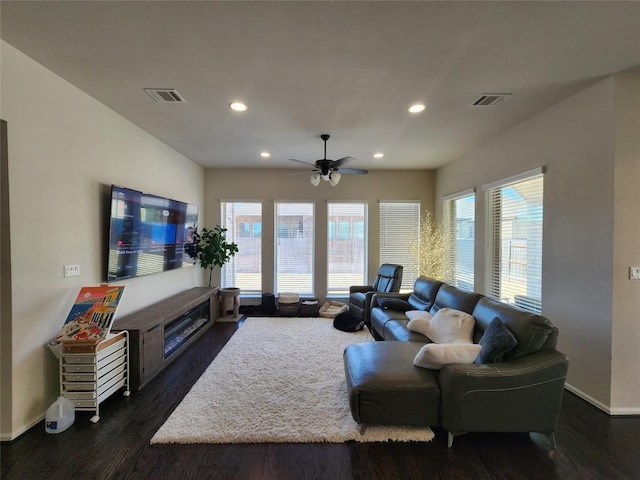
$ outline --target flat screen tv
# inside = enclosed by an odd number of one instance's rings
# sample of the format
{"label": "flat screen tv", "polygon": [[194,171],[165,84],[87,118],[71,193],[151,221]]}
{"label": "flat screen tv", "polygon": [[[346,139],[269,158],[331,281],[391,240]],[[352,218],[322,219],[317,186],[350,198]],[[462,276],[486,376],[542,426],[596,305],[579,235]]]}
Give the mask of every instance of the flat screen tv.
{"label": "flat screen tv", "polygon": [[118,186],[112,184],[111,191],[107,269],[107,283],[161,272],[194,265],[195,259],[193,244],[193,234],[197,227],[198,207],[182,202]]}

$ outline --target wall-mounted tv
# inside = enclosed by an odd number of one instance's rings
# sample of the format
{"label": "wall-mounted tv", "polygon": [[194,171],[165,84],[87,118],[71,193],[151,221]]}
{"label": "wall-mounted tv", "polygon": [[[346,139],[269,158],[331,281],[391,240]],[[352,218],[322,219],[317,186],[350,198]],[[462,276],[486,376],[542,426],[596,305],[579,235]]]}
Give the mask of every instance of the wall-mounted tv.
{"label": "wall-mounted tv", "polygon": [[197,227],[198,207],[182,202],[118,186],[112,184],[111,195],[107,267],[107,282],[111,282],[171,270],[185,266],[193,266],[195,262],[193,235]]}

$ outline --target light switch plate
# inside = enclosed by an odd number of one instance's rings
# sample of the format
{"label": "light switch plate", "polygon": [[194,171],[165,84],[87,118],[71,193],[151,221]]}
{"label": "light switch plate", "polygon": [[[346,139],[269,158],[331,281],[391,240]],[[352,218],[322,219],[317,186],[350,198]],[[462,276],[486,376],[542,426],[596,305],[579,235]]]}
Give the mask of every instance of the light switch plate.
{"label": "light switch plate", "polygon": [[76,276],[80,276],[80,266],[76,264],[77,265],[65,265],[64,268],[64,278]]}
{"label": "light switch plate", "polygon": [[640,280],[640,266],[630,266],[629,269],[629,279],[634,280]]}

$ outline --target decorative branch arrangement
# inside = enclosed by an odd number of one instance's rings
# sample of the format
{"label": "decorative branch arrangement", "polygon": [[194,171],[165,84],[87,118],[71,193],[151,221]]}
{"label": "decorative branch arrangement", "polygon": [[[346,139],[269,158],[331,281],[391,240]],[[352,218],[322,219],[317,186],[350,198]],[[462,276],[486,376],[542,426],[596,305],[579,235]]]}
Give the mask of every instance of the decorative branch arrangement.
{"label": "decorative branch arrangement", "polygon": [[444,223],[437,225],[430,211],[425,211],[420,221],[420,233],[418,239],[410,242],[409,249],[412,255],[419,260],[420,274],[421,275],[443,281],[450,281],[453,276],[453,267],[450,259],[452,242],[452,236]]}

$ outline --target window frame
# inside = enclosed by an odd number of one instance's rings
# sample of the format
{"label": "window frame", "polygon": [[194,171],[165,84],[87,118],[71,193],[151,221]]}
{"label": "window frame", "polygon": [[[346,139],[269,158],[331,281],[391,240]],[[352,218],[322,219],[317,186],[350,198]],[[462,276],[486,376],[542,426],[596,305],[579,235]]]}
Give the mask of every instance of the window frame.
{"label": "window frame", "polygon": [[[379,264],[389,263],[398,264],[403,266],[402,284],[400,288],[400,292],[408,292],[412,291],[416,280],[420,274],[420,261],[410,246],[414,244],[419,245],[421,224],[421,200],[379,200]],[[390,220],[394,220],[405,227],[408,231],[408,235],[405,235],[403,242],[390,242],[394,236],[399,236],[394,232],[385,230]],[[402,204],[406,205],[409,212],[404,222],[396,216],[392,216],[383,211],[393,205],[397,206]],[[385,242],[389,248],[385,252]]]}
{"label": "window frame", "polygon": [[[240,288],[241,296],[261,296],[263,286],[262,275],[262,226],[264,219],[263,210],[264,202],[253,200],[220,200],[221,226],[227,229],[226,237],[228,242],[234,242],[238,244],[240,250],[221,269],[221,288],[233,287]],[[247,224],[244,220],[253,215],[247,214],[237,215],[233,213],[230,217],[227,211],[227,205],[254,205],[259,206],[259,212],[260,235],[256,236],[254,227],[257,222],[251,222],[248,231],[249,235],[244,235],[242,227]],[[254,277],[253,282],[245,283],[238,278],[237,266],[248,255],[255,256],[257,246],[257,258],[249,261],[257,266],[257,270],[245,273]]]}
{"label": "window frame", "polygon": [[[451,267],[446,270],[450,272],[450,278],[446,279],[448,283],[466,291],[475,291],[475,255],[476,235],[475,220],[476,194],[475,187],[459,192],[442,197],[442,204],[445,228],[450,238],[449,245],[448,260]],[[458,201],[469,199],[473,197],[472,203],[473,207],[473,230],[470,261],[465,264],[459,263],[460,252],[458,246],[458,225],[459,221],[458,212]],[[458,272],[464,269],[471,273],[458,275]],[[467,280],[466,284],[461,282]]]}
{"label": "window frame", "polygon": [[[486,212],[486,239],[487,253],[485,263],[485,295],[496,300],[513,304],[527,311],[538,314],[542,314],[542,264],[544,252],[543,238],[544,230],[544,169],[540,167],[482,186],[485,192]],[[519,202],[520,212],[526,209],[526,214],[518,214],[518,206],[514,199],[510,205],[503,200],[503,195],[510,195],[515,199],[519,194],[516,187],[527,188],[531,197],[540,196],[536,202]],[[505,255],[505,244],[509,241],[516,241],[518,249],[526,248],[524,263],[521,259],[511,262],[512,257]],[[526,238],[512,235],[524,229],[528,231]],[[512,232],[511,236],[502,235],[505,230]],[[523,184],[539,180],[541,184]],[[505,268],[504,257],[510,258]],[[523,280],[521,272],[526,272]]]}
{"label": "window frame", "polygon": [[[316,249],[316,205],[314,201],[302,200],[275,200],[274,205],[274,238],[273,253],[274,257],[273,282],[276,295],[283,293],[296,293],[303,297],[315,297],[316,281],[315,253]],[[280,271],[278,252],[282,243],[291,243],[297,250],[304,252],[304,260],[300,262],[299,267],[306,267],[311,270],[301,274],[310,280],[304,282],[291,280],[279,282],[279,275],[282,276],[284,272]],[[311,208],[311,217],[305,219],[305,213],[298,215],[302,219],[294,220],[289,223],[281,222],[280,218],[285,216],[279,214],[279,209],[285,205],[304,205]],[[298,287],[305,284],[310,285],[308,289]],[[288,242],[288,240],[297,240],[294,242]],[[290,248],[288,252],[294,251]],[[295,267],[295,263],[290,266]],[[293,217],[297,215],[289,215]]]}
{"label": "window frame", "polygon": [[[368,265],[368,202],[364,201],[335,200],[327,201],[327,252],[326,291],[328,297],[345,297],[349,295],[349,285],[367,285]],[[345,283],[341,285],[336,284],[332,286],[332,275],[331,271],[332,263],[331,259],[332,251],[332,243],[339,243],[343,244],[356,240],[362,240],[363,246],[359,253],[355,250],[352,252],[355,259],[359,255],[361,259],[361,276],[354,274],[353,278],[345,279]],[[355,220],[356,215],[339,214],[332,216],[337,218],[337,221],[332,221],[331,205],[339,205],[344,206],[349,205],[362,207],[362,225],[359,225],[360,220]],[[347,238],[343,234],[345,233],[341,227],[348,223],[349,230]],[[359,233],[363,235],[359,238]]]}

